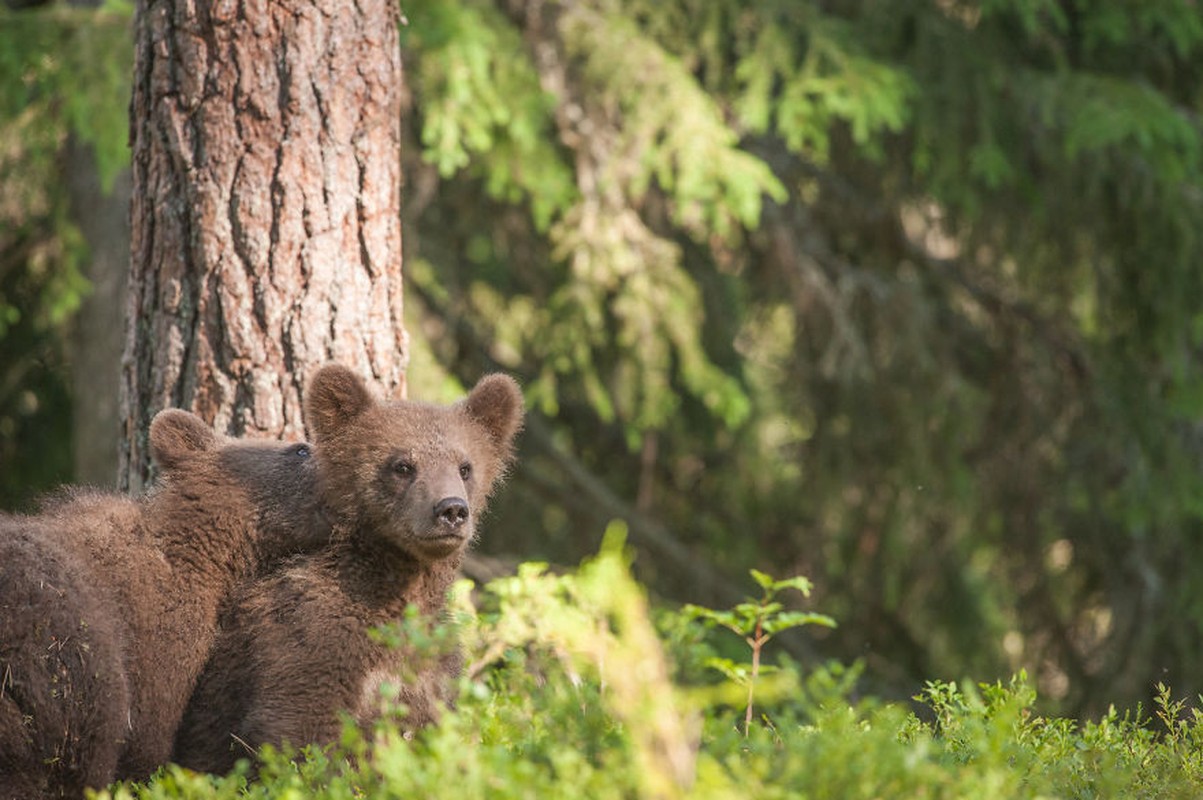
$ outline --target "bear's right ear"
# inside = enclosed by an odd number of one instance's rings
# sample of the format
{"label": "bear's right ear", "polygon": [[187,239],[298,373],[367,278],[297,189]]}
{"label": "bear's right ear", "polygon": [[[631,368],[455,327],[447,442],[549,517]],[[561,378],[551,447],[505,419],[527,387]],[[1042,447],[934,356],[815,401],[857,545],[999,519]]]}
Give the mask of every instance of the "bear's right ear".
{"label": "bear's right ear", "polygon": [[158,413],[152,420],[149,437],[152,457],[162,469],[170,471],[178,468],[187,462],[190,456],[216,448],[220,440],[215,432],[196,415],[182,409],[166,409]]}
{"label": "bear's right ear", "polygon": [[344,424],[358,416],[375,404],[375,400],[361,378],[348,368],[337,364],[332,364],[321,367],[310,381],[305,402],[307,421],[316,441],[320,442],[337,432]]}

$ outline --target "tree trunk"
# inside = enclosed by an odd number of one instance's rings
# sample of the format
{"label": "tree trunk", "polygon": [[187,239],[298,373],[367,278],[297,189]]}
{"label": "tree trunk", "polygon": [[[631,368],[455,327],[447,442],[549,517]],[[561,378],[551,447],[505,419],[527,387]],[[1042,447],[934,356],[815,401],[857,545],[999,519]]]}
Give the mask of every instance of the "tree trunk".
{"label": "tree trunk", "polygon": [[407,350],[401,315],[401,249],[399,216],[401,75],[396,0],[278,0],[142,0],[136,12],[132,129],[133,153],[132,247],[127,331],[122,370],[121,484],[136,491],[149,480],[146,430],[153,413],[170,406],[187,408],[231,434],[301,437],[301,392],[308,374],[320,363],[337,359],[402,396]]}
{"label": "tree trunk", "polygon": [[129,221],[130,173],[123,169],[108,192],[103,189],[92,148],[71,137],[66,150],[66,181],[71,213],[88,245],[88,258],[83,270],[92,287],[83,301],[74,322],[71,345],[72,435],[74,482],[110,489],[117,485],[119,367],[123,345],[122,328],[130,247]]}

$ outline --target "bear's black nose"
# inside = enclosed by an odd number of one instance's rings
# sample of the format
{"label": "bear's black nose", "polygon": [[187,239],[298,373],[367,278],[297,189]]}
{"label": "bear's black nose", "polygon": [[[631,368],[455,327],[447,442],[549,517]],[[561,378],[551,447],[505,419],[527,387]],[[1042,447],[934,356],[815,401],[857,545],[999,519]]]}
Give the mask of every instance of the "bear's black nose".
{"label": "bear's black nose", "polygon": [[467,502],[463,499],[458,497],[449,497],[441,500],[434,508],[435,519],[454,528],[464,523],[469,517],[469,510]]}

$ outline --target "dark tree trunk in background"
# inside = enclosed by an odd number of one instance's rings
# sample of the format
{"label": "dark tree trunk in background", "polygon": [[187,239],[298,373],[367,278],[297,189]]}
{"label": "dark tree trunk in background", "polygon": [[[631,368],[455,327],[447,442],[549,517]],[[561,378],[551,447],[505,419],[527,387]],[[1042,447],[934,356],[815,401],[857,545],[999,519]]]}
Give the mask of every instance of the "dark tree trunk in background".
{"label": "dark tree trunk in background", "polygon": [[88,258],[83,271],[92,286],[75,319],[71,350],[72,418],[72,443],[75,482],[106,488],[117,486],[117,470],[120,367],[123,343],[123,326],[130,247],[129,219],[130,173],[123,169],[107,192],[102,186],[91,147],[74,140],[67,145],[66,176],[72,216],[88,245]]}
{"label": "dark tree trunk in background", "polygon": [[137,490],[148,480],[147,426],[154,413],[167,406],[189,408],[220,429],[239,434],[302,437],[301,392],[306,378],[315,366],[333,358],[402,395],[407,351],[401,316],[400,165],[400,70],[396,0],[246,0],[142,1],[137,8],[132,116],[133,165],[132,246],[127,334],[122,369],[122,444],[119,476],[124,487]]}
{"label": "dark tree trunk in background", "polygon": [[[130,170],[122,169],[108,187],[104,186],[93,148],[72,135],[67,142],[65,157],[65,180],[72,218],[87,244],[88,256],[82,270],[91,285],[75,319],[71,340],[72,434],[73,481],[106,489],[117,486],[117,468],[120,370],[130,247]],[[69,0],[69,6],[96,9],[103,0]]]}

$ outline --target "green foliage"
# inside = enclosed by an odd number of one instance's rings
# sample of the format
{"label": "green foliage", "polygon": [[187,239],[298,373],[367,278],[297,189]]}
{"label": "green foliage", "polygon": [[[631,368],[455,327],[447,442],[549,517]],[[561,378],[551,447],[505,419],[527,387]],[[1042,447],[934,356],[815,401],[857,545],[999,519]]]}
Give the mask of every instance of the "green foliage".
{"label": "green foliage", "polygon": [[[474,606],[468,586],[456,589],[452,624],[462,632],[467,659],[457,704],[434,726],[407,740],[391,716],[367,732],[348,724],[338,746],[296,752],[265,749],[259,781],[247,784],[244,767],[227,777],[206,776],[169,766],[147,785],[124,785],[97,797],[116,800],[283,798],[339,800],[421,796],[610,798],[879,797],[982,798],[1099,797],[1191,797],[1203,790],[1203,729],[1162,686],[1156,704],[1162,731],[1140,712],[1120,716],[1113,709],[1095,723],[1042,717],[1032,711],[1037,696],[1022,673],[1006,685],[930,682],[917,698],[921,710],[853,695],[860,672],[833,664],[812,668],[799,680],[796,665],[782,665],[796,677],[792,692],[775,700],[771,714],[742,734],[733,727],[719,704],[677,675],[649,616],[645,594],[629,573],[620,526],[611,529],[601,553],[573,574],[551,575],[543,564],[523,564],[516,574],[483,587]],[[801,579],[777,582],[764,578],[766,592],[807,586]]]}
{"label": "green foliage", "polygon": [[[0,157],[4,169],[43,169],[56,158],[63,137],[68,131],[93,147],[103,185],[110,188],[115,174],[128,163],[128,103],[130,74],[128,58],[116,59],[112,55],[128,53],[130,46],[129,24],[133,5],[127,0],[107,0],[97,9],[71,9],[54,6],[47,10],[12,11],[0,6],[0,118],[7,157]],[[13,177],[10,184],[23,190],[30,182]]]}
{"label": "green foliage", "polygon": [[[759,134],[773,129],[791,151],[799,151],[818,162],[827,162],[837,121],[846,124],[856,145],[877,156],[881,133],[900,131],[908,117],[913,86],[905,72],[866,55],[856,44],[856,33],[847,23],[824,16],[810,3],[776,4],[775,10],[740,30],[741,38],[737,46],[738,57],[732,71],[740,87],[733,102],[748,130]],[[802,43],[787,33],[800,27],[807,32]]]}
{"label": "green foliage", "polygon": [[483,180],[490,195],[513,202],[528,201],[537,228],[544,229],[575,200],[575,191],[570,170],[550,137],[554,99],[539,85],[539,76],[528,59],[521,57],[521,42],[498,8],[484,2],[419,2],[405,3],[407,24],[401,28],[403,46],[423,53],[411,81],[428,101],[421,107],[423,156],[445,177],[468,167]]}
{"label": "green foliage", "polygon": [[[1203,20],[1192,2],[1002,0],[876,3],[605,0],[568,4],[481,3],[410,11],[405,58],[422,77],[413,102],[421,141],[474,141],[440,160],[440,196],[413,221],[423,243],[406,267],[430,313],[432,351],[467,380],[481,367],[478,351],[523,376],[533,405],[551,425],[550,440],[621,498],[637,498],[693,558],[708,558],[734,575],[766,562],[819,578],[822,604],[844,623],[822,640],[833,652],[866,659],[866,670],[903,696],[926,674],[1005,674],[1028,667],[1045,703],[1101,711],[1099,703],[1145,699],[1155,661],[1191,693],[1203,666],[1198,633],[1152,621],[1202,607],[1198,569],[1181,560],[1203,533],[1203,478],[1198,471],[1203,237],[1199,237]],[[578,530],[594,521],[575,481],[542,443],[523,459],[537,503],[501,498],[499,539],[509,550],[568,560],[580,554]],[[481,204],[490,176],[517,174],[489,160],[506,157],[505,114],[521,115],[564,183],[534,212],[533,191]],[[636,539],[659,591],[697,598],[671,557]],[[455,86],[446,52],[471,48],[470,91]]]}
{"label": "green foliage", "polygon": [[615,131],[616,141],[606,144],[610,158],[593,178],[601,185],[600,191],[619,189],[636,201],[645,195],[653,182],[667,195],[674,220],[703,241],[712,236],[729,237],[737,225],[757,226],[763,195],[783,201],[787,191],[763,161],[737,147],[739,135],[725,123],[719,106],[691,76],[680,61],[671,57],[660,44],[643,34],[619,3],[599,3],[596,10],[584,4],[567,10],[560,25],[566,53],[581,59],[582,91],[587,92],[591,103],[609,107],[608,113],[621,115],[622,125]]}
{"label": "green foliage", "polygon": [[809,580],[801,576],[777,581],[770,576],[757,570],[751,570],[752,577],[764,592],[759,599],[751,598],[726,610],[716,610],[689,604],[682,610],[688,617],[702,620],[709,624],[723,627],[742,637],[751,649],[751,664],[747,665],[723,658],[713,657],[708,660],[708,665],[722,673],[732,682],[747,688],[744,733],[748,736],[753,715],[753,706],[758,677],[771,668],[761,666],[762,649],[775,635],[789,629],[807,625],[816,625],[833,628],[837,625],[832,618],[823,614],[786,610],[784,605],[774,598],[785,589],[794,589],[809,597],[812,586]]}
{"label": "green foliage", "polygon": [[750,575],[763,590],[763,594],[759,599],[750,598],[728,610],[717,610],[691,605],[686,606],[686,612],[695,617],[726,628],[745,638],[766,641],[777,633],[797,626],[817,624],[827,627],[835,627],[834,620],[825,615],[784,610],[783,604],[774,598],[785,589],[794,589],[809,597],[812,587],[810,580],[800,576],[779,581],[764,573],[753,569]]}

